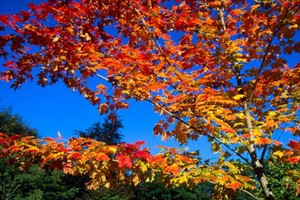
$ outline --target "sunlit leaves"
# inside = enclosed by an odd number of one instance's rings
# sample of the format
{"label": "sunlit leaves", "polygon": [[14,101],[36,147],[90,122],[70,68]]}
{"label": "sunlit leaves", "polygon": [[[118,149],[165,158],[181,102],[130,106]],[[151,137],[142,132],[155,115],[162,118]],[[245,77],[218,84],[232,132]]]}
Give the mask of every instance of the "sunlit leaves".
{"label": "sunlit leaves", "polygon": [[[192,178],[190,174],[183,171],[196,167],[194,159],[184,155],[175,148],[168,149],[164,149],[162,153],[155,156],[151,155],[148,148],[142,148],[143,142],[137,142],[133,144],[122,143],[117,146],[105,144],[91,139],[81,138],[77,139],[73,138],[68,141],[68,145],[50,138],[46,138],[42,141],[31,137],[18,137],[14,136],[10,137],[1,133],[0,137],[1,157],[7,156],[11,156],[10,161],[20,164],[20,170],[27,170],[33,163],[39,163],[42,168],[63,170],[66,173],[75,174],[88,174],[91,179],[87,186],[91,189],[95,189],[102,185],[107,187],[111,187],[119,182],[123,182],[136,185],[141,181],[149,180],[153,181],[153,177],[165,180],[164,184],[168,184],[172,185],[174,181],[180,180],[179,183],[186,183]],[[172,176],[172,179],[168,179],[167,176]]]}
{"label": "sunlit leaves", "polygon": [[[173,137],[181,144],[188,144],[190,140],[196,140],[203,136],[208,137],[213,152],[219,156],[216,167],[211,163],[206,167],[194,166],[194,161],[174,153],[174,149],[168,149],[162,154],[153,157],[146,149],[141,149],[140,143],[111,146],[80,138],[69,141],[68,147],[49,138],[44,140],[43,146],[34,139],[27,138],[27,143],[2,136],[0,144],[8,148],[2,149],[3,155],[21,151],[25,154],[37,156],[43,164],[49,167],[63,168],[68,173],[89,173],[92,178],[90,188],[96,188],[101,184],[113,188],[115,180],[137,184],[144,180],[152,180],[157,177],[168,185],[177,185],[190,182],[192,176],[195,184],[200,181],[211,181],[220,186],[217,190],[221,194],[226,193],[223,186],[235,190],[241,187],[246,188],[250,185],[238,167],[225,162],[226,159],[235,159],[234,154],[248,164],[263,161],[265,152],[269,152],[269,148],[274,148],[274,156],[280,160],[295,163],[299,162],[299,153],[295,142],[290,142],[290,150],[284,150],[276,134],[299,136],[299,123],[300,65],[290,57],[299,52],[299,6],[297,1],[179,1],[172,2],[158,1],[133,1],[129,3],[121,0],[83,1],[48,1],[39,5],[29,4],[30,12],[22,11],[16,15],[0,15],[0,56],[4,58],[0,79],[12,83],[12,88],[18,88],[28,80],[35,80],[43,87],[61,81],[68,87],[78,92],[93,104],[98,106],[99,114],[109,114],[129,107],[128,98],[152,103],[155,111],[163,118],[154,126],[154,134],[162,136],[163,141]],[[257,148],[262,150],[261,159],[257,154]],[[109,169],[117,171],[113,175]],[[126,177],[128,170],[132,176]],[[62,165],[62,160],[66,161],[66,165]],[[250,160],[245,154],[250,153]],[[198,171],[189,170],[195,167]]]}

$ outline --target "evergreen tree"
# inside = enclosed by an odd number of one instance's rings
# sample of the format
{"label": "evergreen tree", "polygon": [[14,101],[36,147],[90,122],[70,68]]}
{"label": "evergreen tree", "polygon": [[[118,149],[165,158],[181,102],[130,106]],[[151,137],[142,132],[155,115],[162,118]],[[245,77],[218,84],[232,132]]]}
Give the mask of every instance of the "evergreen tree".
{"label": "evergreen tree", "polygon": [[90,138],[94,139],[98,141],[104,142],[109,145],[115,145],[121,142],[123,136],[119,131],[120,128],[124,128],[121,122],[117,117],[115,120],[111,120],[107,118],[106,118],[102,124],[99,122],[94,123],[93,125],[84,131],[80,131],[76,130],[74,131],[81,137]]}
{"label": "evergreen tree", "polygon": [[37,137],[38,135],[37,130],[33,128],[30,128],[24,121],[21,116],[12,113],[12,109],[10,108],[6,109],[3,109],[0,113],[0,132],[4,133],[8,135],[16,135],[16,134],[24,136],[32,136]]}
{"label": "evergreen tree", "polygon": [[[97,122],[93,124],[88,128],[83,131],[75,130],[75,133],[81,137],[90,138],[97,140],[97,141],[104,142],[109,145],[116,145],[121,143],[123,137],[119,129],[124,128],[119,118],[115,114],[115,119],[104,118],[104,122]],[[124,185],[120,185],[119,188],[113,189],[109,189],[102,187],[94,191],[85,191],[75,199],[82,200],[84,199],[89,200],[97,199],[106,200],[127,200],[132,199],[132,195],[133,191],[131,188]]]}
{"label": "evergreen tree", "polygon": [[[71,182],[72,178],[71,175],[67,175],[60,171],[50,171],[48,172],[39,168],[39,166],[35,165],[25,172],[20,171],[16,164],[8,164],[9,157],[0,158],[0,199],[7,200],[65,200],[74,199],[76,195],[80,194],[82,188],[84,188],[84,182],[77,183]],[[13,114],[11,109],[3,109],[0,113],[0,132],[4,133],[11,136],[17,134],[24,136],[38,136],[37,130],[30,127],[26,124],[20,115]]]}

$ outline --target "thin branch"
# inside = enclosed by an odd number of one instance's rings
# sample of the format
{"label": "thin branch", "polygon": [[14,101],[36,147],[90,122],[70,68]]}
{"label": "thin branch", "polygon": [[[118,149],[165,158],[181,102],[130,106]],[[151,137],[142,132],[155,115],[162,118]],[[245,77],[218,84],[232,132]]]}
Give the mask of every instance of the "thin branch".
{"label": "thin branch", "polygon": [[[248,191],[244,189],[240,189],[241,191],[247,194],[253,198],[253,199],[257,200],[261,200],[261,199],[255,196],[255,195]],[[210,183],[214,185],[215,183],[216,185],[216,183],[212,181],[207,181]]]}
{"label": "thin branch", "polygon": [[[220,20],[222,25],[223,30],[224,32],[226,30],[226,26],[224,16],[223,8],[221,5],[219,9],[218,8]],[[237,155],[245,161],[250,164],[250,161],[244,157],[243,156],[239,156],[239,154],[238,153],[234,151]],[[240,76],[237,73],[236,75],[238,82],[238,86],[242,85],[241,84]],[[246,145],[247,150],[249,151],[248,147]],[[226,147],[228,148],[227,145]],[[229,149],[232,151],[230,148]]]}
{"label": "thin branch", "polygon": [[97,76],[102,79],[108,82],[110,82],[110,80],[106,77],[96,72],[97,71],[86,66],[84,67],[91,71]]}
{"label": "thin branch", "polygon": [[[269,53],[270,48],[274,39],[277,34],[285,24],[286,22],[287,15],[292,2],[291,0],[289,4],[289,5],[286,11],[284,18],[281,23],[277,30],[274,31],[271,37],[271,39],[266,48],[266,50],[263,57],[262,62],[259,69],[258,73],[255,79],[255,80],[250,96],[249,101],[249,105],[251,104],[255,91],[257,85],[260,79],[261,74],[264,67],[265,67],[265,63],[268,55]],[[293,14],[294,15],[299,9],[299,7],[298,7]]]}
{"label": "thin branch", "polygon": [[265,145],[262,152],[260,160],[261,163],[263,163],[266,152],[267,154],[267,149],[269,145]]}
{"label": "thin branch", "polygon": [[[267,151],[267,147],[270,145],[265,145],[265,146],[261,155],[260,162],[263,163],[265,155]],[[286,131],[287,126],[286,124],[283,130],[282,130],[279,137],[277,138],[279,139],[276,139],[278,142],[285,131]],[[272,136],[268,137],[271,138],[272,138]],[[272,133],[274,131],[273,129]]]}
{"label": "thin branch", "polygon": [[141,21],[143,26],[144,26],[148,33],[152,41],[154,42],[158,49],[161,54],[164,58],[167,63],[171,68],[174,72],[177,77],[178,77],[180,81],[183,81],[181,77],[180,76],[181,73],[179,69],[173,66],[170,62],[168,58],[164,52],[160,44],[153,34],[148,26],[145,21],[140,12],[135,8],[133,8],[130,4],[129,7],[130,8],[135,11],[137,15],[141,17]]}
{"label": "thin branch", "polygon": [[[146,101],[156,106],[161,110],[169,115],[173,117],[177,120],[181,122],[193,130],[198,133],[200,133],[202,132],[195,127],[191,125],[187,122],[177,115],[167,110],[167,109],[155,102],[150,99],[143,99]],[[215,137],[206,134],[204,135],[216,141],[220,144],[224,146],[235,154],[247,163],[250,164],[251,164],[249,160],[245,157],[240,154],[233,149],[227,144],[225,143],[221,140]],[[101,75],[94,71],[93,71],[98,77],[106,81],[111,83],[111,81],[107,78]],[[139,97],[135,94],[131,94],[130,93],[131,97],[135,98]],[[119,87],[124,88],[119,83],[114,83],[117,84]]]}
{"label": "thin branch", "polygon": [[247,194],[252,197],[252,198],[256,200],[260,200],[261,199],[255,196],[250,192],[246,190],[242,189],[241,190],[241,191]]}
{"label": "thin branch", "polygon": [[219,13],[220,19],[222,26],[224,32],[226,30],[226,26],[224,18],[224,14],[222,6],[218,9]]}

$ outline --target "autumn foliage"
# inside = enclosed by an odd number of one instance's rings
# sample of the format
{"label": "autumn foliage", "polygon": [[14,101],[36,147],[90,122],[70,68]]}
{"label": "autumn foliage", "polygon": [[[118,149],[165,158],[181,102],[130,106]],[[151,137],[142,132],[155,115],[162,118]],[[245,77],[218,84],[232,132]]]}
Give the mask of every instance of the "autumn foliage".
{"label": "autumn foliage", "polygon": [[[154,178],[173,185],[182,183],[195,184],[201,181],[214,182],[219,195],[227,193],[223,187],[235,190],[251,188],[254,181],[261,186],[265,198],[274,199],[263,170],[267,154],[279,160],[299,164],[299,142],[289,141],[290,150],[284,148],[285,141],[280,141],[281,135],[299,137],[300,128],[299,121],[300,65],[298,57],[300,52],[299,31],[300,17],[298,0],[259,1],[228,0],[216,1],[177,0],[173,1],[153,0],[148,1],[90,0],[49,0],[38,5],[29,4],[29,11],[22,11],[17,14],[0,16],[0,55],[5,61],[1,70],[1,78],[11,83],[13,88],[18,88],[28,80],[35,80],[43,87],[61,81],[68,87],[79,92],[93,104],[98,105],[100,114],[107,114],[128,107],[128,98],[151,103],[162,118],[154,127],[154,134],[161,135],[163,139],[174,138],[182,145],[205,136],[211,143],[211,148],[220,158],[205,165],[196,165],[194,161],[168,150],[163,154],[153,156],[146,150],[140,149],[140,143],[129,145],[108,146],[90,140],[76,139],[70,140],[68,146],[48,140],[44,146],[34,139],[24,138],[8,139],[5,135],[1,136],[2,154],[9,155],[14,151],[39,158],[44,164],[51,160],[59,161],[60,167],[71,173],[89,173],[92,179],[91,188],[103,184],[115,184],[109,181],[115,176],[121,181],[130,181],[136,184],[141,180]],[[243,175],[243,170],[251,168],[255,177]],[[98,78],[99,85],[93,86],[88,82]],[[33,150],[25,145],[32,142]],[[125,177],[125,170],[131,170]],[[111,169],[116,170],[115,174],[111,174]]]}
{"label": "autumn foliage", "polygon": [[[103,143],[92,139],[82,138],[73,138],[69,140],[67,144],[51,138],[46,138],[42,140],[37,139],[32,136],[23,137],[17,136],[10,136],[0,133],[1,157],[10,157],[9,162],[14,163],[20,163],[20,170],[27,170],[32,164],[39,163],[43,169],[58,169],[74,175],[82,174],[86,174],[91,178],[87,185],[89,189],[96,189],[101,185],[108,187],[115,187],[119,184],[123,183],[136,185],[141,182],[150,182],[157,180],[166,185],[176,186],[183,184],[190,186],[194,185],[201,181],[215,181],[227,188],[231,188],[235,190],[245,184],[245,182],[251,182],[251,179],[240,174],[238,169],[228,162],[229,171],[236,170],[231,176],[222,169],[216,170],[210,167],[201,166],[197,165],[197,160],[183,154],[184,152],[174,148],[161,147],[163,152],[154,156],[151,155],[148,148],[142,148],[143,142],[137,142],[133,144],[128,144],[122,143],[116,146]],[[250,185],[247,187],[255,187]]]}

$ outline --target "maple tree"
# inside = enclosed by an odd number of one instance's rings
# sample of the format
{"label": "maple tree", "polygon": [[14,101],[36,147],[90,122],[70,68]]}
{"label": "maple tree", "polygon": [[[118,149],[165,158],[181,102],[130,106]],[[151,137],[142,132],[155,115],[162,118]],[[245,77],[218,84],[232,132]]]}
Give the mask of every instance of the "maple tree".
{"label": "maple tree", "polygon": [[[81,138],[70,140],[68,146],[47,138],[43,146],[38,140],[26,137],[20,138],[1,135],[2,155],[17,154],[15,158],[30,157],[25,163],[21,162],[23,168],[31,161],[39,161],[46,167],[58,167],[70,173],[87,173],[92,177],[89,187],[94,188],[101,184],[112,186],[118,181],[138,183],[142,180],[150,181],[154,178],[168,185],[186,184],[192,186],[202,181],[215,184],[216,198],[224,198],[228,194],[228,189],[235,190],[239,189],[255,198],[250,192],[251,188],[262,187],[264,198],[275,199],[263,167],[268,164],[265,159],[266,155],[271,154],[280,162],[299,163],[299,142],[292,139],[289,143],[290,149],[286,148],[279,140],[282,134],[299,137],[299,93],[300,62],[291,58],[300,51],[299,34],[299,0],[257,1],[234,0],[206,1],[193,0],[179,1],[149,0],[145,1],[95,0],[49,0],[38,5],[29,4],[30,11],[22,11],[17,14],[0,16],[0,54],[5,60],[0,78],[12,83],[12,87],[16,89],[26,81],[37,79],[38,84],[44,87],[63,80],[67,87],[78,91],[93,104],[98,105],[100,114],[112,113],[129,106],[127,100],[132,98],[153,104],[155,111],[162,115],[162,119],[154,126],[154,134],[161,135],[163,139],[174,138],[183,144],[206,136],[211,143],[211,149],[219,155],[218,160],[201,164],[174,149],[163,148],[164,152],[153,157],[147,149],[141,149],[141,143],[112,146]],[[99,78],[99,83],[94,89],[88,82],[93,78]],[[243,172],[245,168],[254,171],[255,177],[246,176]],[[111,175],[109,168],[117,171]]]}

